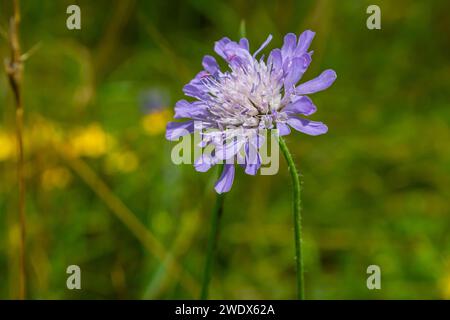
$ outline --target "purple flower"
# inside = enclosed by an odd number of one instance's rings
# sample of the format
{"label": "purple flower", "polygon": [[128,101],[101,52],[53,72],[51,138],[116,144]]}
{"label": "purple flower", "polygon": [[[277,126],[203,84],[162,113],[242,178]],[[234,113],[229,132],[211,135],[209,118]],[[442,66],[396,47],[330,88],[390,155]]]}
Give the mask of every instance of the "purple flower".
{"label": "purple flower", "polygon": [[[197,171],[204,172],[216,164],[226,160],[223,172],[214,189],[219,193],[228,192],[232,186],[235,170],[234,159],[245,168],[245,173],[255,175],[262,163],[258,150],[262,144],[263,140],[259,133],[261,129],[278,129],[281,136],[288,135],[292,128],[309,135],[318,135],[326,133],[328,129],[325,124],[300,117],[311,115],[316,111],[316,107],[307,95],[327,89],[336,80],[336,73],[332,70],[326,70],[316,78],[301,84],[297,84],[311,62],[312,52],[308,50],[315,33],[308,30],[301,34],[298,40],[295,34],[290,33],[285,36],[282,48],[272,50],[267,59],[257,57],[272,39],[271,35],[252,56],[249,50],[249,41],[243,37],[238,43],[226,38],[216,41],[214,51],[228,63],[229,70],[222,72],[215,58],[208,55],[203,58],[203,70],[183,88],[184,94],[195,99],[192,103],[182,99],[176,103],[174,119],[190,119],[184,122],[171,122],[167,124],[166,137],[169,141],[199,130],[202,138],[201,147],[211,146],[212,152],[202,155],[194,164]],[[201,129],[209,129],[203,133]]]}

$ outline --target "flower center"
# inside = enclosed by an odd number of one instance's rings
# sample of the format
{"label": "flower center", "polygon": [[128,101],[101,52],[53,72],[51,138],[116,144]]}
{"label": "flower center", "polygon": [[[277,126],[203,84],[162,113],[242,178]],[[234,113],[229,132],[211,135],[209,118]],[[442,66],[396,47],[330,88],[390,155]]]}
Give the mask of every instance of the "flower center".
{"label": "flower center", "polygon": [[251,64],[244,66],[246,67],[238,66],[232,67],[230,72],[220,73],[215,77],[206,78],[205,84],[208,89],[208,102],[209,110],[219,125],[224,128],[235,128],[241,126],[245,128],[272,128],[272,114],[281,108],[282,88],[281,77],[273,72],[271,66],[268,67],[264,62],[253,60]]}

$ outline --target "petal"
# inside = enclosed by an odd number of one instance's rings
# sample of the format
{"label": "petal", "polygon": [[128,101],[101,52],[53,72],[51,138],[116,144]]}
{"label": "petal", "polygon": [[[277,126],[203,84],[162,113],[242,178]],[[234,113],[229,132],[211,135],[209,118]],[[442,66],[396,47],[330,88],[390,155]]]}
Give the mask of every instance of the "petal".
{"label": "petal", "polygon": [[285,136],[290,134],[291,131],[288,125],[284,123],[278,121],[276,126],[279,131],[279,135],[281,136]]}
{"label": "petal", "polygon": [[230,142],[216,146],[216,152],[215,154],[218,160],[226,160],[231,158],[235,156],[241,149],[245,142],[245,140],[244,139],[240,139],[236,138],[238,139],[232,139]]}
{"label": "petal", "polygon": [[195,170],[199,172],[205,172],[209,170],[212,166],[216,164],[214,160],[210,155],[204,154],[198,158],[194,163]]}
{"label": "petal", "polygon": [[203,70],[196,74],[196,75],[189,83],[192,85],[199,86],[203,86],[204,84],[204,79],[205,79],[211,76],[212,75],[208,72],[204,70]]}
{"label": "petal", "polygon": [[261,165],[261,158],[259,154],[257,149],[249,144],[247,144],[245,150],[245,173],[249,175],[256,175],[257,172]]}
{"label": "petal", "polygon": [[252,145],[253,146],[258,149],[264,144],[265,140],[265,138],[263,134],[259,134],[259,133],[251,137],[249,140]]}
{"label": "petal", "polygon": [[208,97],[207,96],[207,95],[205,91],[204,92],[200,86],[189,83],[183,87],[183,91],[185,94],[185,95],[196,98],[201,100]]}
{"label": "petal", "polygon": [[245,66],[250,65],[253,59],[249,52],[245,49],[243,49],[240,45],[235,42],[231,42],[226,45],[224,49],[225,59],[230,65],[235,66]]}
{"label": "petal", "polygon": [[256,57],[258,53],[262,51],[270,42],[272,40],[272,36],[270,33],[268,37],[265,41],[260,47],[258,50],[257,49],[253,55],[253,57]]}
{"label": "petal", "polygon": [[187,135],[193,132],[194,130],[194,122],[195,121],[191,120],[190,121],[182,122],[170,122],[167,124],[166,131],[166,139],[172,141],[176,140],[180,137]]}
{"label": "petal", "polygon": [[225,59],[226,59],[226,54],[225,56],[224,50],[226,45],[232,41],[229,38],[225,37],[220,40],[215,42],[214,51],[220,56]]}
{"label": "petal", "polygon": [[215,188],[216,192],[220,194],[223,193],[227,192],[231,189],[233,182],[234,178],[235,170],[234,164],[225,164],[224,167],[223,171],[220,177],[217,182],[216,181]]}
{"label": "petal", "polygon": [[290,103],[284,108],[283,107],[282,112],[290,113],[295,114],[302,114],[307,116],[313,114],[317,109],[310,98],[306,96],[301,96],[301,97]]}
{"label": "petal", "polygon": [[337,77],[336,72],[330,69],[324,71],[321,75],[309,81],[299,85],[295,90],[296,94],[300,95],[309,94],[321,91],[326,89],[331,86]]}
{"label": "petal", "polygon": [[296,35],[292,33],[288,33],[284,38],[284,42],[282,47],[281,50],[283,58],[284,59],[285,59],[292,55],[294,50],[296,46],[297,38],[296,40]]}
{"label": "petal", "polygon": [[282,67],[282,57],[281,50],[279,49],[276,49],[272,50],[268,58],[268,65],[272,64],[272,69],[275,70],[280,70]]}
{"label": "petal", "polygon": [[175,113],[174,118],[177,119],[182,118],[186,118],[190,116],[186,116],[190,109],[192,109],[192,104],[185,100],[179,100],[176,104],[174,109],[175,111]]}
{"label": "petal", "polygon": [[306,134],[314,136],[324,134],[328,131],[328,127],[324,124],[322,122],[318,122],[299,118],[293,117],[292,117],[287,120],[288,124],[296,130]]}
{"label": "petal", "polygon": [[258,154],[258,163],[256,164],[246,164],[245,169],[245,173],[249,175],[256,175],[261,165],[260,157]]}
{"label": "petal", "polygon": [[181,100],[176,103],[175,112],[174,119],[189,118],[198,120],[202,120],[206,119],[209,114],[208,110],[206,105],[201,102],[196,102],[190,103],[185,100]]}
{"label": "petal", "polygon": [[247,50],[248,52],[249,48],[249,42],[247,38],[241,38],[239,42],[239,44],[242,48]]}
{"label": "petal", "polygon": [[308,67],[311,61],[310,55],[306,53],[300,57],[297,57],[288,62],[287,60],[283,66],[283,68],[287,73],[286,77],[284,81],[284,85],[288,90],[298,82]]}
{"label": "petal", "polygon": [[300,54],[307,52],[312,41],[316,33],[310,30],[307,30],[303,32],[299,37],[297,48],[296,47],[295,52],[297,55]]}
{"label": "petal", "polygon": [[203,59],[202,64],[204,68],[209,74],[214,75],[219,69],[219,67],[215,58],[209,55],[205,55]]}

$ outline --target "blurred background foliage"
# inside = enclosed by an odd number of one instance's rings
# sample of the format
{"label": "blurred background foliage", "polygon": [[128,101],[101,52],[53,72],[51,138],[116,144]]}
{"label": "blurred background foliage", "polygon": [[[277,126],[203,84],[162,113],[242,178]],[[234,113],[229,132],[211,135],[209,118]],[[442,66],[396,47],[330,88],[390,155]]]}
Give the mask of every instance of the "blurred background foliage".
{"label": "blurred background foliage", "polygon": [[[182,97],[182,86],[200,70],[202,55],[213,53],[213,43],[225,35],[237,40],[243,19],[253,51],[270,33],[274,35],[270,48],[280,46],[285,33],[311,29],[317,32],[313,45],[313,63],[303,79],[311,79],[327,68],[335,69],[339,78],[330,89],[313,97],[319,111],[312,118],[324,121],[330,128],[328,135],[312,137],[295,133],[287,138],[302,175],[307,297],[312,298],[373,299],[450,298],[450,116],[449,95],[450,73],[449,1],[331,1],[214,1],[198,0],[176,1],[41,1],[23,0],[21,34],[24,51],[38,45],[26,62],[24,90],[27,197],[27,255],[28,297],[45,299],[160,298],[197,298],[204,260],[215,173],[196,173],[191,165],[172,165],[170,155],[172,144],[164,139],[165,124],[172,116],[174,103]],[[239,171],[232,190],[227,196],[218,256],[211,288],[211,298],[274,299],[295,298],[290,180],[283,159],[277,176],[248,176]],[[17,189],[15,165],[14,104],[5,75],[0,81],[0,298],[17,298],[19,228],[17,213]],[[82,9],[82,31],[66,30],[66,7],[77,3]],[[382,290],[369,291],[366,287],[366,268],[373,263],[382,269]],[[66,289],[66,268],[73,263],[82,269],[82,291]],[[382,12],[382,31],[366,29],[367,5],[378,4]],[[0,1],[0,27],[5,31],[11,11],[10,1]],[[7,41],[0,39],[0,57],[9,56]]]}

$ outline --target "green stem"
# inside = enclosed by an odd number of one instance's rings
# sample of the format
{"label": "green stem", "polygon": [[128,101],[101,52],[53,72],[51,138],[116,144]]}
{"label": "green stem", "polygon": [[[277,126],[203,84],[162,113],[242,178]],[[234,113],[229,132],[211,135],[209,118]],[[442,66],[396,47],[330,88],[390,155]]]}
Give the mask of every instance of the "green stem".
{"label": "green stem", "polygon": [[[224,194],[217,194],[216,198],[216,202],[212,213],[211,222],[211,228],[209,236],[206,260],[204,270],[202,286],[200,299],[205,300],[208,298],[208,291],[209,285],[212,275],[212,270],[215,253],[217,247],[220,219],[222,215],[223,211]],[[223,168],[223,164],[219,166],[219,176],[221,175]]]}
{"label": "green stem", "polygon": [[295,247],[295,253],[297,276],[297,289],[298,299],[302,300],[305,299],[304,290],[304,277],[302,249],[302,242],[301,235],[302,231],[301,224],[301,198],[300,200],[301,187],[298,173],[296,168],[295,163],[283,138],[279,136],[279,144],[283,154],[287,162],[293,185],[293,205],[294,225]]}

